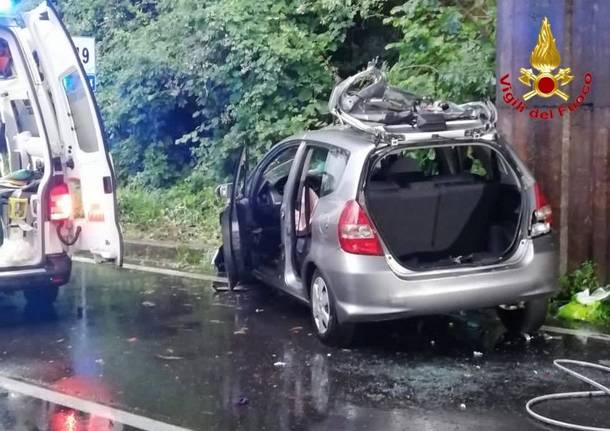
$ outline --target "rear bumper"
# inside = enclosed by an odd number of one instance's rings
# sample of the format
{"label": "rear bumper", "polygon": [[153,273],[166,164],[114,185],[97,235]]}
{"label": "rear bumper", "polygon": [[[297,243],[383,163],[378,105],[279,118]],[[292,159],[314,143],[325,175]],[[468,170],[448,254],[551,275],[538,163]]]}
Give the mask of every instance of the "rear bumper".
{"label": "rear bumper", "polygon": [[387,320],[419,315],[434,314],[463,310],[483,308],[529,300],[534,298],[552,295],[558,289],[558,259],[556,241],[551,235],[530,241],[527,252],[520,262],[491,269],[473,272],[423,276],[416,273],[411,277],[401,278],[391,271],[384,257],[357,256],[343,253],[333,261],[319,267],[330,283],[337,303],[339,320],[347,322]]}
{"label": "rear bumper", "polygon": [[44,266],[11,270],[7,271],[0,271],[0,291],[10,291],[28,289],[44,288],[50,286],[60,286],[65,284],[70,280],[72,261],[66,254],[48,255]]}

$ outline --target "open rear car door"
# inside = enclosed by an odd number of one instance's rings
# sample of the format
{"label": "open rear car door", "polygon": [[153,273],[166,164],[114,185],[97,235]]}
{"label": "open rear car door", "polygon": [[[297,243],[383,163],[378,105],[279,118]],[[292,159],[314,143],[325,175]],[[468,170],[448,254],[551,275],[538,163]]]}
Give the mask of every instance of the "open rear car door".
{"label": "open rear car door", "polygon": [[221,219],[221,225],[223,241],[223,253],[226,275],[228,279],[229,289],[232,290],[242,281],[246,281],[247,277],[246,254],[246,249],[247,245],[246,241],[244,220],[248,204],[245,195],[245,186],[247,175],[248,160],[247,149],[244,147],[241,151],[237,165],[235,169],[231,191],[229,205],[222,214]]}
{"label": "open rear car door", "polygon": [[91,252],[98,260],[115,262],[121,266],[123,251],[122,238],[117,216],[116,195],[116,184],[112,165],[106,144],[106,138],[98,107],[72,40],[53,6],[45,2],[24,15],[25,24],[30,33],[32,46],[40,62],[40,68],[43,75],[43,85],[47,86],[52,97],[63,147],[63,182],[68,186],[72,208],[70,220],[72,226],[66,225],[75,241],[64,242],[72,252],[83,251]]}

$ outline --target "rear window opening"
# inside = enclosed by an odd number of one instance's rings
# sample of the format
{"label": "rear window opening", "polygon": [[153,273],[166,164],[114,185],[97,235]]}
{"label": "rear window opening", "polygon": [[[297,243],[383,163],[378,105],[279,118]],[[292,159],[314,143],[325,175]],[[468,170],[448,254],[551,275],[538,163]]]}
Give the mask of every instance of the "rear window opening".
{"label": "rear window opening", "polygon": [[523,203],[520,183],[514,170],[502,155],[489,146],[482,144],[461,145],[408,149],[398,149],[376,156],[368,172],[364,190],[365,203],[369,214],[380,236],[394,258],[405,267],[416,270],[422,270],[465,265],[489,265],[500,262],[511,255],[519,236]]}

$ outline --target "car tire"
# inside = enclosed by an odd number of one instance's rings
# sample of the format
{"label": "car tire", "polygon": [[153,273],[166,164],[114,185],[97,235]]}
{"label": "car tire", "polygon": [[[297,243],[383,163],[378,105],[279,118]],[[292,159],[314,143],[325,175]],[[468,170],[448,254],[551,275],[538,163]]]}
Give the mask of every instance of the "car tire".
{"label": "car tire", "polygon": [[330,346],[343,347],[348,346],[353,340],[355,325],[350,323],[342,323],[338,321],[337,314],[336,301],[328,280],[317,270],[315,270],[310,282],[310,307],[312,319],[312,323],[319,339],[325,344]]}
{"label": "car tire", "polygon": [[526,302],[520,307],[511,308],[504,306],[497,307],[497,315],[509,333],[534,333],[542,326],[546,318],[548,309],[549,299],[545,297]]}
{"label": "car tire", "polygon": [[42,308],[46,308],[50,307],[54,304],[57,299],[59,292],[59,286],[45,286],[36,289],[32,289],[24,290],[24,294],[28,307]]}

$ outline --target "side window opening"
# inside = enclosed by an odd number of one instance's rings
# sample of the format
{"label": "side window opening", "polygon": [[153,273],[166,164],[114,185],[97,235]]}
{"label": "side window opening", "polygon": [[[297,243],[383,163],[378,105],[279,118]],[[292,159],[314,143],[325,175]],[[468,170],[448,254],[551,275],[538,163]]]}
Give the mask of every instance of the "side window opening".
{"label": "side window opening", "polygon": [[331,148],[328,154],[322,178],[321,191],[321,197],[324,197],[334,192],[338,186],[342,178],[346,168],[349,156],[348,152],[337,148]]}
{"label": "side window opening", "polygon": [[90,153],[99,151],[96,133],[96,129],[92,126],[97,121],[93,117],[89,101],[87,97],[88,88],[77,70],[73,70],[62,77],[62,84],[65,91],[77,138],[79,147],[82,151]]}
{"label": "side window opening", "polygon": [[20,100],[11,100],[11,105],[19,133],[27,132],[31,134],[32,137],[38,137],[40,136],[33,108],[29,99],[22,99]]}
{"label": "side window opening", "polygon": [[15,76],[13,58],[9,46],[8,42],[4,39],[0,37],[0,79],[9,79]]}
{"label": "side window opening", "polygon": [[287,180],[299,146],[293,146],[283,151],[265,167],[262,174],[263,182],[267,182],[271,184],[275,184],[283,180],[283,181]]}
{"label": "side window opening", "polygon": [[310,228],[311,220],[320,199],[324,198],[334,192],[339,184],[345,170],[349,156],[347,152],[337,148],[327,148],[315,146],[311,148],[308,157],[308,163],[303,167],[295,209],[295,223],[298,236],[303,236],[308,234]]}

